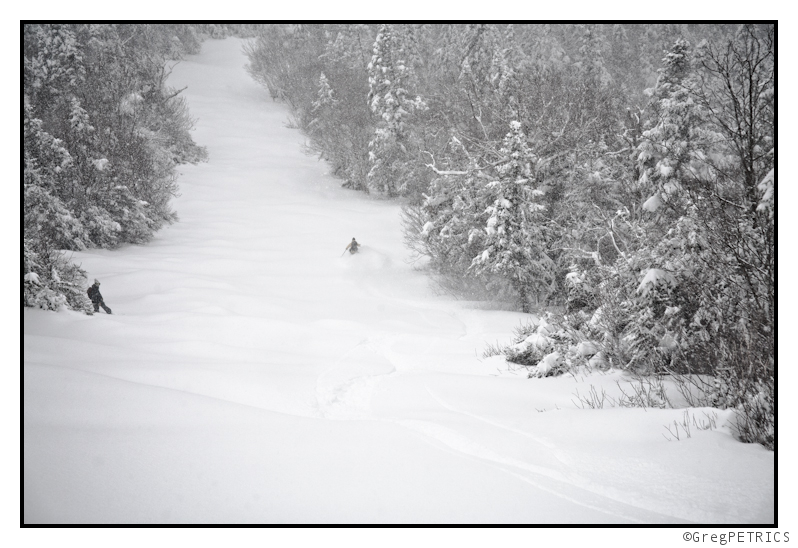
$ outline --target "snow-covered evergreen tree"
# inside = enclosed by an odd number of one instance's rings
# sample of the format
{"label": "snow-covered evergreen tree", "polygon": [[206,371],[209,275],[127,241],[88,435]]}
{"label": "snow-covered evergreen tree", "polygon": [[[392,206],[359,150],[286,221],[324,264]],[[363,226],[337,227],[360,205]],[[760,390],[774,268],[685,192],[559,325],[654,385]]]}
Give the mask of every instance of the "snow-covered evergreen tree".
{"label": "snow-covered evergreen tree", "polygon": [[486,211],[488,218],[485,229],[487,235],[482,252],[473,259],[472,267],[478,272],[487,271],[507,278],[517,291],[523,312],[529,311],[531,297],[546,297],[552,290],[555,282],[553,262],[547,253],[547,238],[542,221],[545,207],[541,202],[543,192],[535,186],[534,169],[536,158],[529,148],[520,122],[515,121],[510,124],[510,131],[505,137],[501,151],[504,159],[497,167],[498,179],[488,185],[494,199]]}
{"label": "snow-covered evergreen tree", "polygon": [[393,26],[386,24],[381,26],[374,43],[373,55],[368,67],[370,89],[368,99],[371,111],[378,117],[374,136],[369,144],[369,158],[372,165],[368,175],[370,188],[391,196],[405,193],[413,183],[413,146],[407,126],[409,119],[414,113],[425,109],[426,105],[420,97],[413,97],[408,89],[411,78],[411,67],[407,66],[402,43],[395,37]]}
{"label": "snow-covered evergreen tree", "polygon": [[89,302],[82,289],[85,279],[84,273],[65,259],[60,249],[83,249],[89,243],[89,237],[81,223],[58,196],[57,187],[62,184],[61,175],[73,160],[59,141],[42,130],[41,121],[30,117],[30,111],[26,104],[23,122],[24,164],[23,177],[23,262],[22,267],[23,289],[23,305],[53,310],[65,305],[73,309],[89,311]]}
{"label": "snow-covered evergreen tree", "polygon": [[698,144],[698,137],[704,119],[693,100],[691,89],[693,85],[690,46],[687,41],[679,38],[664,60],[656,88],[652,90],[656,115],[653,127],[644,133],[644,139],[640,146],[641,177],[640,182],[651,194],[643,206],[645,210],[659,215],[668,212],[671,220],[683,214],[686,196],[685,181],[691,175],[690,171],[703,156]]}

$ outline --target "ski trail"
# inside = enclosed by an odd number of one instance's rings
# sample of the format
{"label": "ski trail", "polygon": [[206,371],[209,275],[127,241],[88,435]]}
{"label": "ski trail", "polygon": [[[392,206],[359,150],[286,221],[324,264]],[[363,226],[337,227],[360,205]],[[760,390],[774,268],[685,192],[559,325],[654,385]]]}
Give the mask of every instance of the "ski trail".
{"label": "ski trail", "polygon": [[548,449],[553,449],[557,446],[553,442],[539,438],[526,431],[511,427],[461,409],[457,409],[446,403],[439,397],[427,386],[425,386],[426,390],[439,405],[444,408],[455,413],[461,414],[473,419],[477,420],[498,428],[529,438]]}

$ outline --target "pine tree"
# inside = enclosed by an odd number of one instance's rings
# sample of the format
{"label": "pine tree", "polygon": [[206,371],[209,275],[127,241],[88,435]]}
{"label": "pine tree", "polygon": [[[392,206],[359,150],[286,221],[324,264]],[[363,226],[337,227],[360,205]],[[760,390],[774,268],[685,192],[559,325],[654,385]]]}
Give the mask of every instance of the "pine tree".
{"label": "pine tree", "polygon": [[367,175],[371,167],[369,163],[368,146],[374,131],[374,122],[370,108],[364,99],[369,89],[367,65],[370,58],[369,46],[373,32],[367,25],[344,25],[332,29],[324,52],[320,57],[323,63],[323,72],[326,83],[319,82],[319,93],[328,95],[327,99],[318,98],[311,106],[312,119],[308,128],[314,150],[330,162],[336,176],[344,180],[343,186],[368,191]]}
{"label": "pine tree", "polygon": [[41,121],[31,117],[30,108],[25,104],[23,124],[24,162],[23,181],[23,202],[24,214],[23,229],[22,300],[23,306],[37,307],[52,310],[65,306],[77,310],[89,310],[89,303],[82,289],[85,279],[85,273],[64,259],[61,249],[84,249],[89,242],[89,237],[81,223],[58,196],[57,188],[62,182],[62,175],[73,159],[60,142],[42,130]]}
{"label": "pine tree", "polygon": [[510,123],[510,131],[505,137],[501,151],[505,159],[497,167],[498,179],[488,185],[494,197],[486,211],[488,218],[485,229],[487,235],[482,252],[473,259],[472,266],[477,272],[491,272],[505,277],[516,290],[523,311],[528,313],[531,296],[547,296],[554,287],[554,275],[553,262],[546,252],[546,236],[542,222],[542,213],[545,208],[541,203],[543,192],[535,187],[533,172],[535,157],[529,148],[520,121]]}
{"label": "pine tree", "polygon": [[371,110],[377,117],[377,124],[374,136],[369,145],[369,158],[372,165],[368,175],[370,188],[391,196],[405,193],[412,183],[407,163],[411,163],[412,146],[408,129],[408,120],[414,112],[427,108],[420,97],[412,97],[408,89],[411,77],[411,68],[405,63],[403,46],[395,36],[393,26],[385,23],[380,29],[375,40],[372,59],[368,66],[370,89],[368,99]]}

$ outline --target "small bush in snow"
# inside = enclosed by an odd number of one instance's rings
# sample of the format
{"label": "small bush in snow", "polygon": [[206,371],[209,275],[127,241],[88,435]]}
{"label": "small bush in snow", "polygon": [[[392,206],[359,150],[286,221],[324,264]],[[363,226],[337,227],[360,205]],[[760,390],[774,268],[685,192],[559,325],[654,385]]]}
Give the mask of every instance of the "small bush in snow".
{"label": "small bush in snow", "polygon": [[603,352],[601,343],[586,339],[582,333],[565,327],[563,317],[548,312],[539,320],[533,320],[516,328],[512,343],[506,346],[498,345],[492,346],[485,352],[484,356],[503,355],[507,362],[525,366],[529,373],[530,378],[556,376],[583,366],[598,369],[606,369],[608,364]]}
{"label": "small bush in snow", "polygon": [[62,252],[54,251],[35,251],[26,245],[24,249],[24,260],[23,267],[26,272],[23,277],[23,306],[55,311],[64,308],[85,312],[89,312],[93,309],[84,288],[86,284],[85,272],[79,267],[73,264],[65,258]]}

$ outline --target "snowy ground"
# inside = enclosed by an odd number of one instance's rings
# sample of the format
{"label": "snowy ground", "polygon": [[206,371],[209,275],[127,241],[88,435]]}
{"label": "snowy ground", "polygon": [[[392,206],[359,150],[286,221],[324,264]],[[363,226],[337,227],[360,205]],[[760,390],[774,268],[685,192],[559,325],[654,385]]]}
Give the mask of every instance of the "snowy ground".
{"label": "snowy ground", "polygon": [[[247,76],[239,40],[206,41],[202,54],[181,62],[173,71],[170,84],[182,88],[198,121],[194,140],[209,148],[210,162],[181,168],[181,195],[174,204],[182,219],[147,245],[76,253],[76,260],[95,278],[114,315],[24,310],[24,522],[31,523],[518,523],[715,524],[772,523],[774,519],[774,453],[735,441],[725,426],[726,414],[717,412],[718,427],[669,441],[674,420],[683,422],[685,410],[581,409],[573,402],[593,385],[616,393],[622,374],[530,380],[494,360],[479,359],[486,342],[506,341],[522,314],[487,310],[435,294],[425,275],[406,263],[397,205],[343,189],[315,158],[302,155],[302,134],[287,127],[288,113]],[[365,246],[359,255],[340,255],[353,235]],[[689,415],[700,420],[711,410],[693,409]]]}

